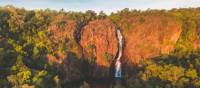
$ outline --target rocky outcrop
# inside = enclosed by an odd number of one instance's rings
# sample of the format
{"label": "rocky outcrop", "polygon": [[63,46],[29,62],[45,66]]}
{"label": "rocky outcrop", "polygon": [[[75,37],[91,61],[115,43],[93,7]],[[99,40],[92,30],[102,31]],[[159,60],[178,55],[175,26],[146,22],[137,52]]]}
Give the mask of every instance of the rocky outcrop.
{"label": "rocky outcrop", "polygon": [[125,43],[123,55],[123,59],[124,59],[128,60],[125,62],[132,64],[138,63],[145,59],[150,58],[152,58],[160,55],[161,54],[168,54],[172,51],[174,50],[176,42],[178,39],[181,33],[181,25],[177,22],[168,16],[151,15],[145,16],[146,15],[142,16],[130,17],[128,19],[124,18],[129,24],[129,29],[127,29],[126,30],[125,25],[120,25],[121,28],[123,32],[124,40],[125,38]]}
{"label": "rocky outcrop", "polygon": [[52,22],[48,28],[48,33],[50,36],[48,41],[54,46],[52,48],[53,54],[47,54],[48,61],[56,65],[56,67],[58,67],[60,72],[60,76],[59,74],[62,83],[64,83],[71,82],[71,81],[83,79],[83,64],[84,64],[82,60],[81,61],[82,55],[81,49],[79,45],[75,40],[74,35],[74,33],[76,29],[76,22],[65,17],[59,16],[58,16],[56,21]]}
{"label": "rocky outcrop", "polygon": [[93,77],[97,77],[101,78],[102,77],[109,76],[110,67],[113,60],[117,53],[118,48],[117,43],[118,45],[116,34],[116,28],[114,24],[110,20],[106,19],[104,20],[100,20],[92,21],[82,29],[81,34],[81,38],[80,43],[83,48],[83,52],[86,58],[87,58],[92,62],[90,63],[94,63],[95,65],[91,70],[91,74]]}
{"label": "rocky outcrop", "polygon": [[[118,42],[116,32],[116,26],[111,20],[107,19],[99,20],[92,21],[82,28],[80,32],[80,38],[79,45],[77,42],[73,42],[74,40],[74,36],[75,28],[76,24],[72,21],[66,21],[63,29],[58,26],[51,26],[49,29],[50,34],[53,35],[49,38],[56,41],[51,41],[57,46],[63,46],[58,44],[64,44],[68,45],[69,43],[69,48],[68,52],[63,52],[64,54],[58,52],[56,53],[57,57],[53,55],[48,55],[49,60],[61,64],[61,74],[62,72],[61,78],[65,81],[69,82],[69,81],[82,79],[85,75],[82,73],[86,72],[86,75],[92,78],[100,79],[101,78],[106,78],[110,77],[110,69],[118,53]],[[129,27],[127,29],[127,25],[122,24],[117,24],[122,32],[123,40],[123,55],[121,59],[123,62],[122,67],[127,65],[131,66],[140,62],[146,59],[155,57],[161,54],[168,54],[174,50],[177,41],[181,33],[181,25],[177,22],[173,20],[170,16],[161,16],[151,15],[145,16],[135,16],[127,18],[122,18],[128,23]],[[89,65],[83,62],[80,58],[85,58],[89,63]],[[81,51],[79,50],[81,46]]]}

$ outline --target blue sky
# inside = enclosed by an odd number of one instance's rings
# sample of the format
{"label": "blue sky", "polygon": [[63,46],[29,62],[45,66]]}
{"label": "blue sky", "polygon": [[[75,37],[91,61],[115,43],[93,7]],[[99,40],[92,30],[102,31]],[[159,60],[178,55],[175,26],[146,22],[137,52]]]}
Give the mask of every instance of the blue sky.
{"label": "blue sky", "polygon": [[164,9],[179,8],[196,7],[200,7],[200,0],[0,0],[0,6],[11,5],[18,7],[23,7],[27,9],[44,9],[49,8],[55,10],[59,10],[63,8],[66,11],[80,11],[93,10],[97,12],[102,11],[103,11],[108,14],[112,12],[115,12],[122,9],[126,8],[142,10],[145,10],[149,8],[154,9]]}

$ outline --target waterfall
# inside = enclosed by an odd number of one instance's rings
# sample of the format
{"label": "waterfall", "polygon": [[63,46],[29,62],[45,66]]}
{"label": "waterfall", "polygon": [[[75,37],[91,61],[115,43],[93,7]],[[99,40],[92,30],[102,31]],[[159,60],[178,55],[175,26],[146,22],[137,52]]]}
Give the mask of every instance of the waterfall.
{"label": "waterfall", "polygon": [[122,75],[121,66],[120,58],[122,57],[122,38],[123,38],[121,33],[119,29],[117,29],[118,45],[118,54],[115,65],[115,73],[114,77],[119,78],[121,78]]}

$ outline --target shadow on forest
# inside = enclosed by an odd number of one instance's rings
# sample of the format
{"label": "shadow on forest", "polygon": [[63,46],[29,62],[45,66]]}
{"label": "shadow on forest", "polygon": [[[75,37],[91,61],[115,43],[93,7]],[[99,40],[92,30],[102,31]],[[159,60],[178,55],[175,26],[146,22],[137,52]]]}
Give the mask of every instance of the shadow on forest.
{"label": "shadow on forest", "polygon": [[183,55],[180,56],[175,54],[170,55],[166,55],[160,56],[153,58],[152,59],[153,62],[159,65],[164,65],[171,64],[175,66],[180,66],[184,68],[189,68],[190,66],[190,64],[195,64],[196,61],[200,56],[198,53],[189,53],[191,54]]}
{"label": "shadow on forest", "polygon": [[102,66],[101,66],[94,62],[92,63],[90,62],[86,59],[82,58],[78,58],[75,53],[70,52],[66,59],[63,62],[60,67],[61,68],[60,70],[59,77],[62,81],[61,84],[62,88],[78,88],[83,85],[84,81],[85,82],[89,84],[91,88],[110,88],[114,83],[114,79],[112,75],[113,73],[113,68]]}

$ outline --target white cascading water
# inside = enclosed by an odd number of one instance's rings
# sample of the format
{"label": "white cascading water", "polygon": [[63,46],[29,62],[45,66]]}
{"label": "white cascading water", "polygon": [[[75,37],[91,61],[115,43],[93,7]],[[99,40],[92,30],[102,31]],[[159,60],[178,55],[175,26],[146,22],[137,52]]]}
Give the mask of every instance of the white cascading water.
{"label": "white cascading water", "polygon": [[118,56],[116,60],[115,67],[115,77],[117,78],[121,78],[122,75],[121,66],[120,58],[122,57],[122,38],[123,38],[121,33],[119,29],[117,29],[118,45],[119,43],[118,48],[118,53],[119,51]]}

